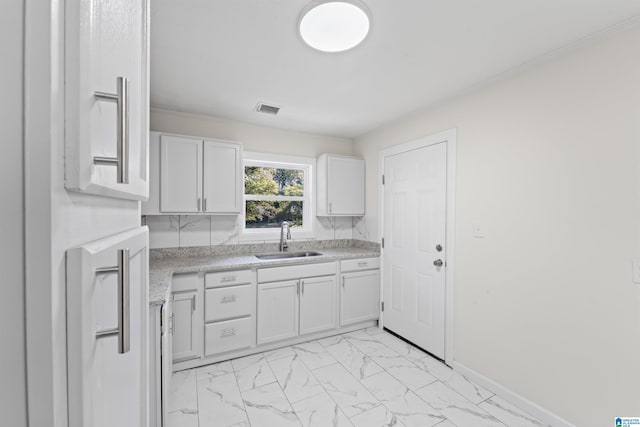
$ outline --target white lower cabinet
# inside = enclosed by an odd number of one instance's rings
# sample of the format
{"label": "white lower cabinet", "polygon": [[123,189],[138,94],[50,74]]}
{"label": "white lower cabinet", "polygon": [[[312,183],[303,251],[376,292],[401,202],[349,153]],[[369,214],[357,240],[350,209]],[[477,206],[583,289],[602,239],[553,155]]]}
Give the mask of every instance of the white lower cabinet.
{"label": "white lower cabinet", "polygon": [[331,329],[336,327],[336,309],[337,305],[336,282],[336,276],[303,279],[300,280],[300,306],[299,333],[302,335]]}
{"label": "white lower cabinet", "polygon": [[205,337],[205,357],[214,356],[232,351],[254,347],[256,334],[255,323],[256,298],[255,273],[250,270],[235,271],[205,274]]}
{"label": "white lower cabinet", "polygon": [[253,341],[252,336],[254,329],[252,323],[254,318],[250,317],[235,319],[207,324],[205,326],[205,357],[216,354],[253,346]]}
{"label": "white lower cabinet", "polygon": [[[258,271],[258,280],[273,280],[284,279],[270,283],[258,283],[258,311],[257,344],[263,344],[336,328],[338,323],[336,314],[337,306],[336,277],[337,267],[336,263],[324,263],[264,269]],[[323,275],[319,277],[309,277],[313,274]]]}
{"label": "white lower cabinet", "polygon": [[340,326],[345,326],[379,318],[380,312],[380,285],[379,262],[378,258],[369,258],[371,259],[351,260],[341,261],[340,319]]}
{"label": "white lower cabinet", "polygon": [[172,318],[173,330],[172,355],[174,362],[202,357],[202,321],[201,314],[198,309],[198,301],[197,296],[198,292],[195,290],[173,294],[173,320]]}
{"label": "white lower cabinet", "polygon": [[172,283],[172,341],[174,370],[186,369],[245,355],[293,342],[300,342],[307,336],[315,338],[374,324],[380,313],[380,278],[378,257],[273,267],[203,273],[175,274]]}
{"label": "white lower cabinet", "polygon": [[298,335],[299,293],[299,284],[298,280],[291,280],[287,281],[279,282],[258,285],[258,310],[257,343],[262,344],[281,340],[294,337]]}

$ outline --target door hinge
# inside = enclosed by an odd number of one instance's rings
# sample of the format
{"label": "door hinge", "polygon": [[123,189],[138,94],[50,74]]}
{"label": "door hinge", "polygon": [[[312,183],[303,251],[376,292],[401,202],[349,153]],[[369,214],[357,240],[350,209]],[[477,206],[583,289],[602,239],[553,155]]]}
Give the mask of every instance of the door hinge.
{"label": "door hinge", "polygon": [[384,248],[384,237],[382,237],[381,240],[381,247]]}
{"label": "door hinge", "polygon": [[382,178],[382,185],[385,185],[385,176],[383,173]]}
{"label": "door hinge", "polygon": [[381,311],[384,312],[384,301],[382,301],[381,304]]}

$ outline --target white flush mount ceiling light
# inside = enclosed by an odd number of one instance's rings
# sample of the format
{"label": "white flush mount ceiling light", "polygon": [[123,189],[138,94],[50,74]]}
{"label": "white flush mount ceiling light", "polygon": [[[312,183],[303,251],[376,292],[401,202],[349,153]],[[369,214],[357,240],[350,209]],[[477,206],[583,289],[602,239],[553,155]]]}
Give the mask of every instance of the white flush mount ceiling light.
{"label": "white flush mount ceiling light", "polygon": [[365,5],[358,0],[326,1],[313,1],[303,9],[299,23],[299,31],[303,41],[313,48],[325,52],[342,52],[353,48],[362,42],[368,34],[370,26],[369,14]]}

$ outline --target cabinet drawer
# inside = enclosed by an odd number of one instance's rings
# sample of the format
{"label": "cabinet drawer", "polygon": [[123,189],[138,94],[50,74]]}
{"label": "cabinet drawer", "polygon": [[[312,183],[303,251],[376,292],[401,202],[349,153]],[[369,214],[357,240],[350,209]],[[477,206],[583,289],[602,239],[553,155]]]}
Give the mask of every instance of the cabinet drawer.
{"label": "cabinet drawer", "polygon": [[342,260],[340,263],[340,268],[342,273],[350,271],[354,271],[374,269],[379,269],[379,257],[372,257],[370,258],[362,258],[358,259]]}
{"label": "cabinet drawer", "polygon": [[291,280],[308,277],[335,275],[337,266],[335,262],[329,263],[322,263],[298,265],[282,267],[267,268],[259,269],[258,272],[258,281],[259,283],[280,281]]}
{"label": "cabinet drawer", "polygon": [[180,273],[173,275],[171,283],[172,292],[179,292],[197,290],[199,281],[197,273]]}
{"label": "cabinet drawer", "polygon": [[251,270],[240,270],[238,271],[229,271],[213,273],[207,273],[205,276],[205,288],[224,287],[234,285],[252,283],[253,281],[253,274]]}
{"label": "cabinet drawer", "polygon": [[254,317],[237,319],[218,322],[205,325],[205,355],[207,356],[252,346],[252,324]]}
{"label": "cabinet drawer", "polygon": [[254,285],[243,285],[239,286],[208,289],[205,292],[205,322],[209,322],[224,319],[249,315],[252,314],[252,310],[255,305],[255,290]]}

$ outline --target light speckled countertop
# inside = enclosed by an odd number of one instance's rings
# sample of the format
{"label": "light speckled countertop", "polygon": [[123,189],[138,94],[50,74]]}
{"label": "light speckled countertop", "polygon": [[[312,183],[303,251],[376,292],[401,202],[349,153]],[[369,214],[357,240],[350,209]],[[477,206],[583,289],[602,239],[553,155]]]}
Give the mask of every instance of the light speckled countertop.
{"label": "light speckled countertop", "polygon": [[[379,245],[368,242],[345,240],[325,241],[291,244],[289,252],[306,251],[319,251],[322,255],[310,257],[266,260],[256,258],[253,254],[270,253],[277,252],[277,245],[270,244],[260,245],[238,245],[231,249],[221,250],[207,247],[158,250],[152,250],[150,258],[149,281],[149,297],[150,305],[159,305],[165,302],[169,296],[171,279],[174,273],[209,272],[244,269],[253,269],[269,267],[328,262],[341,260],[379,256]],[[218,253],[222,251],[228,253]]]}

